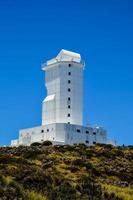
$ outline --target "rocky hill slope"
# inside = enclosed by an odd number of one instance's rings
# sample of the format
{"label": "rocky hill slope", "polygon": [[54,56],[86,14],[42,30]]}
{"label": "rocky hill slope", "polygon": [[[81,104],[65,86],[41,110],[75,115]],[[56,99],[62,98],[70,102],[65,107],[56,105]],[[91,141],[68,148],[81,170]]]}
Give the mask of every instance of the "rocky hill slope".
{"label": "rocky hill slope", "polygon": [[71,146],[66,145],[62,146],[53,146],[48,142],[44,142],[44,144],[35,143],[29,147],[21,146],[17,148],[13,147],[0,147],[0,200],[80,200],[133,200],[133,147],[114,147],[110,145],[97,145],[92,147],[88,147],[82,144]]}

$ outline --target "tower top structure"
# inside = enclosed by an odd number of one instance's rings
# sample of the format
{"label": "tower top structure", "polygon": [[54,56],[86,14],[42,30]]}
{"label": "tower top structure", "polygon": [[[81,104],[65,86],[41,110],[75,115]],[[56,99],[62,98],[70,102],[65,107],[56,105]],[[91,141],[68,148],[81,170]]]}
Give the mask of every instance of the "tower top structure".
{"label": "tower top structure", "polygon": [[78,53],[77,53],[70,51],[62,49],[55,58],[49,60],[44,64],[42,66],[42,70],[45,70],[47,66],[48,67],[50,65],[51,65],[61,62],[73,62],[81,64],[84,66],[85,65],[82,59],[81,60],[81,55]]}

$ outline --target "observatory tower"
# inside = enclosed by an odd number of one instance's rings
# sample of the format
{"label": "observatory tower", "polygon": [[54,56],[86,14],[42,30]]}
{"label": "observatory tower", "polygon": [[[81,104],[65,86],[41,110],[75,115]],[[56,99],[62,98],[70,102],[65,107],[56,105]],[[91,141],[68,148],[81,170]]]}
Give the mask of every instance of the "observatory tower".
{"label": "observatory tower", "polygon": [[45,72],[45,83],[47,90],[47,96],[44,100],[43,102],[42,117],[42,125],[44,125],[54,123],[67,123],[81,125],[83,124],[83,73],[84,65],[82,61],[81,63],[81,58],[80,54],[79,54],[64,50],[60,50],[62,51],[57,55],[57,57],[53,59],[48,61],[44,66],[43,64],[43,69]]}
{"label": "observatory tower", "polygon": [[42,104],[42,124],[41,126],[25,129],[20,130],[19,134],[19,138],[11,141],[11,146],[25,145],[29,145],[34,142],[42,142],[46,140],[50,140],[54,144],[67,144],[71,145],[77,143],[83,143],[87,145],[93,145],[97,143],[109,143],[116,144],[112,141],[108,142],[106,130],[102,127],[96,126],[97,127],[87,126],[83,126],[83,80],[84,64],[81,58],[80,54],[65,50],[61,50],[58,55],[54,58],[46,62],[42,67],[45,73],[45,84],[47,91],[47,95],[44,100]]}

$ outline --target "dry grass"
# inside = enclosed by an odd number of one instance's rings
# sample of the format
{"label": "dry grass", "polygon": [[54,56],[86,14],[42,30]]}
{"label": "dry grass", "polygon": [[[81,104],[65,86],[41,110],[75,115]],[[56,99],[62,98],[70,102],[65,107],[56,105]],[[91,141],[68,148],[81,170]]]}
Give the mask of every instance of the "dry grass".
{"label": "dry grass", "polygon": [[47,197],[43,196],[40,194],[36,193],[33,191],[28,191],[26,192],[27,198],[27,200],[48,200]]}
{"label": "dry grass", "polygon": [[133,200],[133,189],[128,187],[124,188],[116,186],[104,184],[102,184],[102,186],[106,192],[107,191],[109,194],[114,193],[115,193],[116,196],[120,197],[124,200]]}

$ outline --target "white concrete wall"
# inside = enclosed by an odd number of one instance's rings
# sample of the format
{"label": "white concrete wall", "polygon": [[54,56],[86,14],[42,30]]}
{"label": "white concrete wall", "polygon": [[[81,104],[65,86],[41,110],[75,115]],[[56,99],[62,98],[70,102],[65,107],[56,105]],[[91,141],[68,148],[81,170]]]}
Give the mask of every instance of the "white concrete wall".
{"label": "white concrete wall", "polygon": [[35,127],[27,129],[20,130],[19,137],[19,145],[23,144],[24,145],[29,145],[34,142],[42,142],[46,140],[54,141],[56,138],[56,124],[50,124],[50,125]]}
{"label": "white concrete wall", "polygon": [[[45,84],[47,91],[47,96],[51,95],[55,95],[55,97],[51,102],[51,100],[46,102],[44,101],[42,107],[42,125],[46,125],[48,124],[55,123],[57,120],[57,107],[59,107],[59,100],[58,100],[60,96],[60,77],[59,72],[60,74],[59,65],[60,64],[54,64],[54,66],[53,67],[46,70],[45,71]],[[45,100],[47,98],[46,96]]]}
{"label": "white concrete wall", "polygon": [[106,132],[104,129],[100,128],[85,127],[83,126],[70,124],[62,123],[53,123],[55,124],[51,124],[43,126],[27,129],[22,130],[20,131],[19,140],[19,145],[23,144],[24,145],[29,145],[34,142],[42,142],[46,140],[49,140],[57,144],[67,144],[71,145],[77,143],[84,143],[89,146],[89,145],[93,145],[96,143],[106,143],[107,139],[106,136]]}
{"label": "white concrete wall", "polygon": [[[71,122],[69,123],[75,124],[82,125],[83,119],[83,66],[81,63],[69,62],[59,62],[57,63],[56,63],[51,66],[46,66],[45,71],[45,77],[47,93],[47,97],[50,95],[55,95],[55,99],[51,101],[52,100],[43,103],[42,120],[42,125],[44,125],[54,123],[66,123]],[[67,99],[70,98],[70,101]],[[67,82],[70,81],[70,83]],[[70,106],[70,108],[67,107]],[[68,74],[71,73],[70,75]]]}
{"label": "white concrete wall", "polygon": [[[61,66],[60,77],[61,75],[60,82],[61,83],[60,90],[60,116],[58,120],[58,123],[66,123],[70,122],[72,124],[82,125],[82,121],[83,121],[82,117],[83,113],[83,68],[82,64],[78,63],[70,62],[65,62],[67,63],[62,63]],[[71,67],[69,67],[69,64],[71,64]],[[68,81],[71,81],[71,83],[68,83]],[[70,92],[67,90],[70,89]],[[70,114],[70,117],[67,115]],[[71,73],[71,75],[68,74]],[[70,98],[70,100],[67,99]],[[70,106],[70,108],[67,107]]]}
{"label": "white concrete wall", "polygon": [[100,132],[99,129],[97,129],[90,127],[79,126],[77,125],[65,124],[67,125],[64,125],[66,133],[66,137],[65,142],[67,144],[71,144],[71,145],[75,143],[83,143],[89,146],[89,145],[93,145],[97,143],[106,143],[107,138],[106,137],[106,131],[104,129],[100,129]]}

